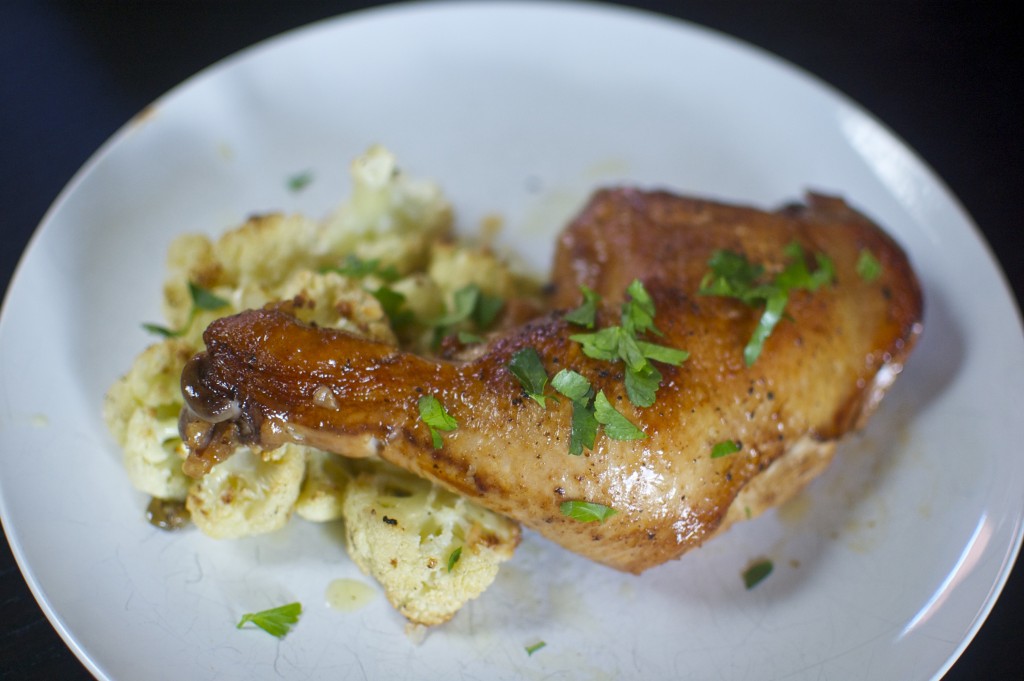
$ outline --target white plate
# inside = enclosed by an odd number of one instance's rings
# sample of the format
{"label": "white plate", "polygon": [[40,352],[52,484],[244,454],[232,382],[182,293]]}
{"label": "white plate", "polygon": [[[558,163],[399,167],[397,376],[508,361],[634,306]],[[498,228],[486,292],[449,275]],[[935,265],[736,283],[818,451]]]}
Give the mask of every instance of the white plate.
{"label": "white plate", "polygon": [[[970,639],[994,602],[1020,545],[1024,461],[1005,445],[1024,441],[1024,345],[1015,306],[993,260],[955,199],[910,150],[864,112],[820,83],[763,53],[686,24],[601,6],[487,3],[400,6],[340,18],[270,41],[211,68],[163,98],[104,147],[63,193],[30,246],[7,298],[0,329],[0,497],[7,534],[32,589],[64,638],[94,674],[108,679],[467,678],[927,679],[942,674]],[[681,560],[635,578],[590,564],[530,535],[490,591],[417,647],[381,596],[358,613],[342,614],[324,605],[324,589],[336,577],[358,577],[332,530],[297,522],[278,536],[221,544],[193,532],[166,535],[143,522],[144,498],[130,489],[99,415],[102,394],[149,340],[138,323],[157,319],[165,247],[183,231],[219,232],[255,212],[292,209],[322,215],[347,191],[346,163],[374,141],[390,146],[410,173],[440,180],[469,231],[488,213],[504,215],[506,242],[542,267],[550,256],[553,233],[596,185],[620,182],[659,186],[769,206],[793,199],[807,187],[842,194],[888,227],[909,251],[927,290],[926,334],[909,367],[867,432],[845,445],[834,467],[798,502],[729,533]],[[286,640],[233,628],[239,614],[288,601],[302,600],[308,612]],[[776,573],[753,591],[742,588],[741,569],[760,555],[773,558]],[[299,195],[288,192],[284,178],[309,168],[316,181]],[[530,657],[523,648],[541,639],[548,645]]]}

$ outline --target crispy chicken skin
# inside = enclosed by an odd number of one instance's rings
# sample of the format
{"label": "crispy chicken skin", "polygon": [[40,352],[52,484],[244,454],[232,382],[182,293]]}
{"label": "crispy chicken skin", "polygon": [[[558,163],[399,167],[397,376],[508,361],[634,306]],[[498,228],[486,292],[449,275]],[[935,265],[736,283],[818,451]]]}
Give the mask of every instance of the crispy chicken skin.
{"label": "crispy chicken skin", "polygon": [[[553,268],[549,311],[525,323],[498,332],[470,359],[446,361],[418,356],[341,332],[307,327],[288,314],[287,306],[250,311],[212,323],[204,335],[208,350],[192,359],[181,378],[186,401],[180,429],[190,452],[185,472],[200,476],[239,442],[270,448],[285,442],[300,442],[351,457],[376,455],[511,517],[570,550],[618,569],[637,573],[683,554],[735,521],[783,501],[824,468],[839,437],[862,424],[901,369],[921,330],[922,294],[903,250],[877,227],[839,199],[815,195],[775,213],[633,189],[600,190],[559,238]],[[564,312],[580,304],[582,284],[602,295],[597,326],[616,325],[627,287],[638,277],[656,305],[657,343],[687,350],[691,357],[680,366],[657,365],[663,377],[654,405],[640,409],[627,401],[621,364],[588,358],[569,336],[582,330],[562,319]],[[742,351],[762,312],[735,299],[697,294],[713,250],[730,248],[776,272],[785,265],[784,247],[798,241],[808,254],[823,252],[835,262],[835,282],[814,292],[793,291],[785,314],[752,367],[745,364]],[[594,449],[576,457],[568,454],[571,402],[549,400],[545,409],[529,398],[507,368],[514,353],[530,345],[537,350],[549,375],[567,367],[580,372],[648,437],[624,442],[599,434]],[[437,450],[416,405],[423,394],[434,394],[459,423]],[[561,502],[580,499],[612,507],[618,512],[603,523],[583,522],[562,515]],[[856,272],[856,262],[866,248],[882,263],[882,275],[868,282]],[[715,443],[737,441],[741,451],[717,459],[710,456]]]}

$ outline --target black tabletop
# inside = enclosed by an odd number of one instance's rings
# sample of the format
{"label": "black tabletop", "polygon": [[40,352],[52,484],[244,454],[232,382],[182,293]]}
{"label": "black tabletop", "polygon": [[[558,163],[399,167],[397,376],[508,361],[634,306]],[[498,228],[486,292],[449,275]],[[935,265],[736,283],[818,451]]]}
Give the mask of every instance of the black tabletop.
{"label": "black tabletop", "polygon": [[[825,80],[860,103],[903,138],[942,177],[975,220],[1001,262],[1018,300],[1024,293],[1024,228],[1016,201],[1024,192],[1024,111],[1021,106],[1024,75],[1019,14],[1004,3],[907,1],[770,2],[766,0],[714,1],[628,3],[715,28],[776,53]],[[306,23],[377,3],[344,1],[130,2],[47,0],[20,3],[4,0],[0,2],[0,144],[0,282],[5,290],[20,254],[47,207],[81,164],[120,126],[166,90],[215,61],[253,43]],[[51,627],[28,591],[5,541],[0,546],[0,679],[84,679],[90,676]],[[1024,568],[1017,567],[984,627],[945,679],[1024,679]],[[1022,443],[1008,442],[1007,446],[1019,451]]]}

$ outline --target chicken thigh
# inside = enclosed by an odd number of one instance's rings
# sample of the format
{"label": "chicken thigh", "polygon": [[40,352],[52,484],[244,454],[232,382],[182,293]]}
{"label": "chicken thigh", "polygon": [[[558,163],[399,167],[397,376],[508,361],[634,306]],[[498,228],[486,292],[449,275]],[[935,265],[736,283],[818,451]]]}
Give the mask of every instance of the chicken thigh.
{"label": "chicken thigh", "polygon": [[[186,403],[180,429],[190,452],[185,471],[199,477],[240,443],[267,449],[294,441],[350,457],[378,456],[512,518],[570,550],[617,569],[637,573],[683,554],[735,522],[784,501],[824,468],[838,439],[864,422],[902,367],[921,331],[922,293],[906,256],[890,237],[840,199],[809,194],[805,203],[774,212],[627,188],[600,190],[559,237],[552,270],[548,310],[527,322],[499,330],[462,360],[425,357],[343,332],[302,325],[283,304],[218,320],[204,334],[207,350],[192,359],[181,376]],[[782,271],[794,244],[810,257],[825,255],[835,275],[817,290],[793,289],[783,314],[752,363],[743,353],[764,312],[763,307],[730,296],[701,293],[713,255],[726,250],[762,267],[765,278]],[[655,307],[654,329],[641,333],[641,340],[690,353],[681,364],[654,362],[661,383],[651,406],[635,407],[624,385],[625,363],[592,357],[574,336],[617,325],[632,281],[640,281]],[[574,401],[549,390],[543,404],[530,398],[508,365],[525,347],[535,350],[548,377],[566,368],[578,373],[643,434],[627,441],[599,431],[591,447],[571,456]],[[441,433],[422,419],[418,405],[424,395],[433,395],[458,425]],[[565,316],[583,301],[583,286],[597,296],[595,327],[587,330]],[[585,501],[614,512],[602,521],[585,522],[563,511],[566,501]],[[867,276],[860,268],[866,253],[878,267]],[[727,455],[715,447],[729,442]]]}

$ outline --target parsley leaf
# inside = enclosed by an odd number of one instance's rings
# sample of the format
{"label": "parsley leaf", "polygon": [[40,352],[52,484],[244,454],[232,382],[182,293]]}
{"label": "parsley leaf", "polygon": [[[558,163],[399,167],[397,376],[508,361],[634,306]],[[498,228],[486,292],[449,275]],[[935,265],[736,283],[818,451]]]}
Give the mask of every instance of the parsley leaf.
{"label": "parsley leaf", "polygon": [[570,340],[579,343],[584,354],[590,358],[606,361],[614,361],[618,359],[619,347],[619,339],[623,332],[621,327],[615,326],[602,329],[594,333],[576,334],[570,336]]}
{"label": "parsley leaf", "polygon": [[403,306],[407,296],[387,286],[382,286],[369,292],[378,300],[393,329],[400,330],[414,321],[415,315]]}
{"label": "parsley leaf", "polygon": [[515,353],[508,365],[509,370],[518,380],[528,395],[542,407],[546,407],[546,399],[543,394],[548,378],[541,359],[535,348],[528,346]]}
{"label": "parsley leaf", "polygon": [[689,357],[689,353],[685,351],[644,341],[637,340],[636,345],[645,358],[674,366],[678,366]]}
{"label": "parsley leaf", "polygon": [[580,287],[584,297],[583,303],[578,307],[565,314],[564,319],[574,324],[588,328],[593,328],[595,323],[597,306],[600,301],[600,296],[585,285],[581,285]]}
{"label": "parsley leaf", "polygon": [[213,311],[230,305],[228,301],[199,286],[192,282],[189,282],[188,286],[194,309],[209,311]]}
{"label": "parsley leaf", "polygon": [[744,255],[726,250],[716,250],[708,260],[709,272],[702,278],[698,293],[702,295],[722,296],[735,298],[752,307],[764,305],[764,310],[744,350],[744,362],[750,367],[758,358],[765,342],[784,315],[790,291],[801,289],[813,292],[835,280],[834,265],[827,255],[820,253],[815,255],[816,267],[813,271],[809,268],[802,246],[794,241],[782,250],[789,260],[785,268],[771,281],[762,281],[765,267],[749,262]]}
{"label": "parsley leaf", "polygon": [[712,447],[711,456],[712,459],[723,457],[741,450],[741,445],[735,441],[731,440],[726,440],[717,443]]}
{"label": "parsley leaf", "polygon": [[659,335],[663,334],[654,326],[655,307],[650,296],[639,279],[634,279],[626,289],[630,299],[623,305],[622,318],[622,325],[629,334],[633,335],[650,331]]}
{"label": "parsley leaf", "polygon": [[574,402],[587,401],[592,397],[591,386],[588,380],[580,374],[570,369],[561,369],[551,380],[552,387],[558,392],[569,399]]}
{"label": "parsley leaf", "polygon": [[468,285],[453,292],[452,309],[441,317],[434,320],[432,324],[439,327],[447,327],[466,320],[470,318],[477,304],[480,294],[480,290],[478,286],[474,285]]}
{"label": "parsley leaf", "polygon": [[627,370],[624,375],[624,382],[629,400],[633,404],[638,407],[648,407],[654,404],[662,375],[651,363],[645,363],[640,370]]}
{"label": "parsley leaf", "polygon": [[524,647],[526,653],[530,656],[534,655],[533,654],[546,646],[546,642],[542,641],[539,641],[535,643]]}
{"label": "parsley leaf", "polygon": [[192,282],[188,281],[188,288],[192,304],[187,321],[180,329],[174,330],[164,326],[150,323],[143,323],[142,327],[147,331],[168,338],[181,337],[186,333],[200,310],[213,311],[229,306],[229,301]]}
{"label": "parsley leaf", "polygon": [[489,295],[482,291],[479,294],[476,304],[471,315],[472,319],[478,328],[484,329],[492,325],[497,318],[504,306],[504,301],[501,297]]}
{"label": "parsley leaf", "polygon": [[742,574],[742,578],[744,582],[746,589],[750,590],[770,575],[773,570],[773,564],[771,560],[766,559],[762,559],[749,566]]}
{"label": "parsley leaf", "polygon": [[173,330],[167,327],[161,325],[150,323],[142,323],[142,328],[147,332],[167,338],[173,338],[182,336],[187,329],[187,325],[179,330]]}
{"label": "parsley leaf", "polygon": [[576,456],[582,455],[584,449],[593,449],[599,425],[595,417],[591,402],[593,395],[593,390],[588,380],[579,373],[569,369],[563,369],[551,379],[552,387],[558,392],[572,401],[572,410],[570,430],[569,454]]}
{"label": "parsley leaf", "polygon": [[596,437],[599,424],[595,416],[593,408],[589,405],[589,401],[573,401],[570,431],[569,454],[576,456],[582,455],[584,449],[592,450],[596,442]]}
{"label": "parsley leaf", "polygon": [[744,349],[744,361],[747,366],[753,366],[763,349],[763,345],[781,319],[788,301],[788,293],[781,291],[776,291],[769,295],[765,302],[765,308],[751,337]]}
{"label": "parsley leaf", "polygon": [[302,606],[298,601],[259,612],[244,614],[238,623],[236,628],[241,629],[245,624],[250,622],[270,634],[278,638],[283,638],[297,622],[302,612]]}
{"label": "parsley leaf", "polygon": [[612,406],[602,389],[597,394],[594,401],[594,414],[596,421],[604,427],[604,432],[611,438],[617,440],[634,440],[646,438],[646,434]]}
{"label": "parsley leaf", "polygon": [[438,399],[432,393],[420,397],[418,401],[418,407],[421,420],[429,427],[433,445],[435,449],[441,449],[442,441],[439,431],[449,432],[458,428],[457,420],[450,415]]}
{"label": "parsley leaf", "polygon": [[440,343],[442,337],[450,333],[456,325],[470,321],[478,330],[485,329],[494,323],[504,306],[504,300],[497,296],[492,296],[484,293],[477,284],[469,284],[453,292],[452,309],[445,314],[431,322],[435,332],[435,342]]}
{"label": "parsley leaf", "polygon": [[577,500],[575,501],[566,501],[560,504],[560,511],[565,516],[583,522],[597,522],[602,523],[609,518],[617,513],[616,509],[597,503]]}
{"label": "parsley leaf", "polygon": [[688,358],[688,352],[638,339],[637,334],[651,332],[662,335],[654,324],[655,309],[653,301],[640,280],[635,279],[627,289],[629,300],[623,305],[621,326],[606,327],[594,332],[570,335],[570,339],[580,344],[583,354],[594,359],[613,362],[621,360],[625,366],[624,380],[630,401],[637,407],[650,407],[654,402],[662,377],[661,373],[650,363],[654,361],[677,366]]}
{"label": "parsley leaf", "polygon": [[449,556],[447,563],[447,572],[450,573],[461,557],[462,551],[462,546],[459,546],[452,551]]}
{"label": "parsley leaf", "polygon": [[363,259],[354,254],[348,254],[340,267],[328,268],[324,271],[332,271],[345,276],[356,278],[364,278],[370,276],[374,276],[385,282],[393,283],[402,277],[394,265],[382,266],[380,259]]}
{"label": "parsley leaf", "polygon": [[299,192],[307,186],[313,181],[313,174],[309,171],[304,171],[290,176],[287,181],[288,189],[293,192]]}
{"label": "parsley leaf", "polygon": [[856,266],[856,271],[861,278],[866,282],[871,282],[878,278],[882,273],[882,265],[870,250],[865,248],[860,251]]}

